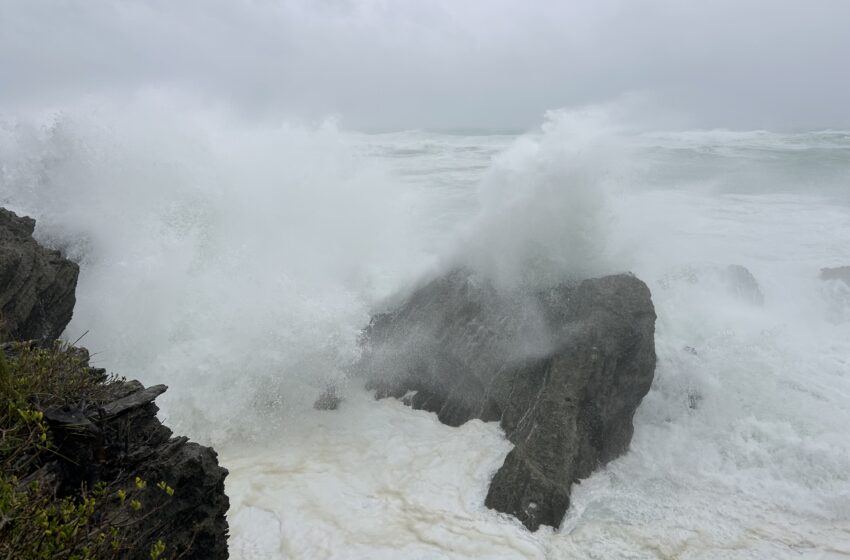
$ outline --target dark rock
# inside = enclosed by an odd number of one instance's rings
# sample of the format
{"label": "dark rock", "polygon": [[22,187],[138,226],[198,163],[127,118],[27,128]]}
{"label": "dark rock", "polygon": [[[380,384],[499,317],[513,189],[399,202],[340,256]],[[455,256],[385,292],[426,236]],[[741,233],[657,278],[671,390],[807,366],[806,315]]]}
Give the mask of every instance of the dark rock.
{"label": "dark rock", "polygon": [[820,269],[820,278],[823,280],[836,280],[842,282],[850,288],[850,266],[841,266],[843,267],[825,268]]}
{"label": "dark rock", "polygon": [[[151,546],[160,539],[167,544],[170,554],[189,559],[224,559],[228,557],[227,546],[228,525],[225,517],[229,504],[223,488],[227,470],[220,467],[214,450],[189,441],[184,437],[172,437],[172,432],[156,418],[158,409],[152,401],[166,390],[163,384],[144,389],[137,381],[107,384],[108,393],[117,399],[95,407],[64,407],[45,411],[57,448],[57,458],[49,472],[58,472],[56,488],[59,495],[72,492],[82,484],[90,487],[98,480],[132,488],[136,476],[148,482],[139,500],[157,512],[143,523],[133,523],[128,518],[134,548],[121,557],[133,559],[148,559]],[[175,490],[169,498],[156,486],[162,480]]]}
{"label": "dark rock", "polygon": [[[230,503],[225,493],[224,480],[228,472],[218,464],[217,455],[213,449],[188,441],[183,436],[170,440],[155,450],[153,460],[149,460],[139,467],[140,476],[153,484],[157,481],[167,481],[175,490],[174,494],[157,513],[156,520],[158,526],[146,527],[147,540],[152,545],[159,537],[169,545],[169,550],[187,553],[180,557],[200,560],[228,558],[227,538],[228,532],[226,513]],[[151,487],[148,494],[155,495],[159,491]],[[148,555],[138,554],[137,559],[146,559]]]}
{"label": "dark rock", "polygon": [[542,524],[558,527],[568,507],[571,484],[625,452],[633,435],[632,415],[651,385],[655,365],[654,332],[655,313],[647,285],[631,275],[610,276],[535,292],[500,293],[487,281],[463,271],[455,271],[418,289],[395,311],[375,316],[364,333],[365,353],[356,370],[379,397],[407,397],[413,407],[435,412],[441,421],[454,427],[474,418],[500,422],[514,447],[493,479],[485,502],[488,507],[517,516],[532,531]]}
{"label": "dark rock", "polygon": [[129,410],[143,406],[152,402],[160,395],[167,390],[167,386],[159,384],[148,388],[135,391],[117,400],[101,406],[101,412],[108,416],[118,415]]}
{"label": "dark rock", "polygon": [[342,400],[339,396],[335,385],[329,385],[313,404],[313,408],[317,410],[336,410]]}
{"label": "dark rock", "polygon": [[[227,541],[228,531],[226,515],[229,505],[224,486],[227,470],[219,465],[216,452],[211,448],[202,446],[183,437],[172,437],[172,432],[157,419],[158,408],[152,401],[167,389],[163,384],[138,390],[100,407],[99,416],[103,425],[107,454],[113,461],[104,466],[104,474],[108,479],[120,472],[128,472],[149,482],[142,500],[157,505],[156,515],[152,522],[139,525],[136,537],[138,545],[128,558],[147,559],[150,548],[159,539],[166,543],[171,554],[190,559],[224,559],[228,557]],[[173,496],[164,501],[161,491],[154,485],[162,480],[175,489]],[[114,395],[123,395],[125,391],[124,383],[116,383]]]}
{"label": "dark rock", "polygon": [[110,394],[113,399],[118,400],[137,392],[145,390],[144,386],[138,380],[128,380],[118,384],[110,385]]}
{"label": "dark rock", "polygon": [[31,218],[19,217],[10,211],[0,208],[0,317],[3,323],[1,337],[5,339],[20,340],[57,338],[71,319],[75,302],[75,289],[79,270],[77,265],[62,257],[58,251],[51,251],[39,245],[32,237],[35,223]]}
{"label": "dark rock", "polygon": [[67,404],[60,407],[48,407],[43,411],[46,421],[55,427],[61,427],[64,429],[72,429],[83,430],[91,432],[97,432],[96,426],[90,421],[81,408]]}

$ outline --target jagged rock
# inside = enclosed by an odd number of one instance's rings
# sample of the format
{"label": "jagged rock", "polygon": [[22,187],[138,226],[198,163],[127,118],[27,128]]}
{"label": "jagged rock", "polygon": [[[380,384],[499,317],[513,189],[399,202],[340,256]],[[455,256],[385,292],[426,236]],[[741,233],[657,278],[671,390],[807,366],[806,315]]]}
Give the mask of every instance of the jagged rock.
{"label": "jagged rock", "polygon": [[118,384],[110,386],[111,395],[113,399],[121,399],[137,392],[145,390],[145,388],[138,380],[129,380]]}
{"label": "jagged rock", "polygon": [[850,266],[841,266],[843,267],[823,268],[820,271],[820,278],[823,280],[837,280],[842,282],[850,288]]}
{"label": "jagged rock", "polygon": [[134,391],[125,396],[107,404],[101,406],[101,412],[108,416],[117,415],[132,409],[140,407],[152,402],[160,395],[167,390],[167,386],[159,384],[148,388]]}
{"label": "jagged rock", "polygon": [[79,270],[77,265],[63,258],[58,251],[51,251],[39,245],[32,237],[35,223],[31,218],[19,217],[11,211],[0,208],[0,319],[2,323],[0,330],[0,339],[20,340],[57,338],[71,319],[75,302],[75,289]]}
{"label": "jagged rock", "polygon": [[355,371],[365,376],[378,397],[407,397],[412,406],[435,412],[441,421],[454,427],[474,418],[500,422],[514,447],[493,479],[485,502],[488,507],[517,516],[527,528],[535,530],[542,524],[558,527],[568,507],[571,484],[626,451],[633,433],[632,415],[652,383],[655,365],[654,334],[655,313],[647,285],[631,275],[610,276],[535,292],[500,293],[487,281],[464,271],[455,271],[418,289],[395,311],[375,316],[364,334],[365,352]]}
{"label": "jagged rock", "polygon": [[[160,423],[156,416],[158,408],[151,400],[165,389],[160,385],[119,399],[120,404],[102,408],[121,411],[105,418],[105,433],[107,438],[118,445],[116,450],[121,468],[149,482],[147,490],[151,502],[162,494],[154,485],[159,481],[164,481],[175,489],[173,496],[159,506],[154,523],[140,527],[140,552],[132,558],[147,559],[146,551],[160,538],[167,544],[171,553],[186,558],[199,560],[228,558],[227,544],[228,528],[226,517],[229,501],[225,493],[224,481],[229,472],[218,464],[217,454],[212,448],[202,446],[183,437],[173,437],[170,429]],[[126,406],[129,400],[133,399],[134,406]]]}
{"label": "jagged rock", "polygon": [[[230,504],[223,488],[227,470],[219,466],[215,450],[189,441],[184,437],[172,437],[172,432],[156,418],[158,409],[152,401],[166,390],[163,384],[144,389],[138,381],[113,383],[106,386],[110,397],[115,399],[99,406],[54,408],[45,411],[45,417],[51,427],[57,447],[57,459],[46,472],[55,473],[57,494],[72,492],[82,484],[90,487],[97,481],[131,485],[137,476],[149,483],[140,497],[141,501],[156,509],[156,514],[147,523],[131,524],[134,549],[126,558],[148,559],[151,546],[161,538],[172,555],[199,560],[227,558],[227,523],[225,515]],[[166,498],[156,484],[162,480],[174,489],[174,495]]]}

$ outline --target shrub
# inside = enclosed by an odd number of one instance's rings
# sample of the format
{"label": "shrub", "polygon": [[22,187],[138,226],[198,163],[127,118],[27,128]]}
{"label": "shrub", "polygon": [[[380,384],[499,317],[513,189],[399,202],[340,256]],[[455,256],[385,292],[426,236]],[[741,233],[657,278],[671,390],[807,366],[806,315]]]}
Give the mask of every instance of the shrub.
{"label": "shrub", "polygon": [[[164,480],[155,484],[156,494],[146,491],[147,481],[124,474],[89,485],[82,483],[70,487],[63,478],[63,467],[74,462],[62,455],[54,433],[44,415],[50,407],[67,406],[80,411],[92,410],[108,398],[109,385],[117,381],[88,366],[88,356],[85,351],[59,345],[43,348],[28,343],[3,345],[0,354],[0,558],[20,560],[51,559],[85,560],[126,557],[128,552],[134,550],[136,530],[175,492]],[[167,544],[159,540],[151,548],[149,555],[152,560],[167,558]]]}

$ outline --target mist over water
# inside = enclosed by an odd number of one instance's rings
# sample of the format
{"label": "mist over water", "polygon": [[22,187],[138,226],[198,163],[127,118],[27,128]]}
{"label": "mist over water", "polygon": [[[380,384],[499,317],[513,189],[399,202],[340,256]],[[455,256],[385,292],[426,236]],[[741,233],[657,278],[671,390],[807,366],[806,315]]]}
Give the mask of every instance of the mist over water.
{"label": "mist over water", "polygon": [[[216,445],[230,474],[232,554],[236,558],[840,558],[850,556],[850,288],[818,279],[818,268],[850,264],[850,134],[838,131],[796,133],[710,131],[640,132],[599,110],[551,113],[529,134],[452,134],[415,130],[371,135],[349,131],[330,121],[312,125],[256,123],[191,99],[158,94],[123,103],[82,104],[61,112],[0,120],[0,203],[38,219],[37,237],[82,263],[77,308],[65,336],[92,349],[97,364],[146,383],[167,383],[171,389],[160,399],[164,417],[176,432]],[[630,270],[649,284],[658,313],[656,342],[659,360],[653,388],[638,410],[631,451],[573,489],[573,504],[560,530],[529,533],[517,522],[482,507],[488,480],[510,448],[497,425],[475,421],[455,430],[393,401],[375,402],[343,373],[358,354],[357,333],[387,298],[458,262],[472,265],[510,286]],[[345,402],[335,413],[313,411],[309,406],[328,382],[342,383]],[[763,304],[744,296],[727,269],[732,264],[746,266],[758,282]]]}

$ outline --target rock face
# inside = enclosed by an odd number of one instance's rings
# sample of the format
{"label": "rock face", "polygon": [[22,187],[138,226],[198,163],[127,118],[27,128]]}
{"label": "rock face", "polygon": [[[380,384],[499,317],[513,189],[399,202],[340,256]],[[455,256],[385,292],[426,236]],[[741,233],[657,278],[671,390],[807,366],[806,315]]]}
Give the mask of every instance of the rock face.
{"label": "rock face", "polygon": [[528,529],[535,530],[542,524],[558,527],[568,507],[571,485],[627,450],[633,431],[632,420],[635,410],[650,387],[655,369],[654,331],[655,313],[647,286],[631,275],[610,276],[532,293],[500,293],[488,282],[463,271],[455,271],[422,287],[393,312],[375,316],[364,334],[365,354],[357,368],[380,397],[392,396],[405,399],[411,406],[435,412],[443,423],[455,426],[474,418],[500,422],[514,447],[493,479],[485,502],[488,507],[517,516]]}
{"label": "rock face", "polygon": [[51,251],[40,246],[32,237],[35,221],[26,217],[20,217],[5,209],[0,208],[0,322],[0,341],[4,338],[15,340],[44,339],[55,339],[60,335],[71,318],[75,301],[75,291],[79,269],[77,265],[61,257],[58,251]]}
{"label": "rock face", "polygon": [[[131,488],[136,476],[148,482],[139,500],[150,509],[155,509],[155,514],[143,523],[132,524],[133,550],[127,553],[126,558],[148,560],[151,546],[159,540],[165,542],[170,555],[199,560],[228,558],[226,516],[229,502],[223,488],[227,470],[219,466],[215,450],[189,441],[184,437],[172,437],[172,432],[155,417],[159,409],[152,401],[167,389],[163,384],[146,389],[136,381],[114,383],[107,386],[111,397],[104,404],[87,406],[74,405],[45,411],[45,416],[59,444],[59,458],[45,468],[55,473],[58,494],[70,493],[82,483],[90,487],[99,480]],[[166,498],[156,484],[162,480],[174,489],[173,495]]]}

